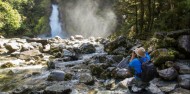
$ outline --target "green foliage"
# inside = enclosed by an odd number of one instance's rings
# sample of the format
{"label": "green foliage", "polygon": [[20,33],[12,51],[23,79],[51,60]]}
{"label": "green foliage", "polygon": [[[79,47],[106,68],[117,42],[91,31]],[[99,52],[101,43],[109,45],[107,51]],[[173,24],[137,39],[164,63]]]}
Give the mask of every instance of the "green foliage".
{"label": "green foliage", "polygon": [[21,25],[21,16],[18,12],[18,11],[12,8],[13,7],[9,5],[11,4],[4,2],[0,1],[0,12],[1,10],[0,15],[0,31],[2,31],[8,35],[10,35],[10,33],[14,33]]}
{"label": "green foliage", "polygon": [[136,26],[136,30],[135,30],[138,35],[140,35],[144,36],[145,31],[146,32],[167,31],[172,31],[182,29],[186,29],[190,28],[190,0],[116,0],[115,3],[115,7],[114,5],[115,12],[118,18],[118,27],[115,34],[112,36],[121,35],[125,34],[124,35],[128,34],[129,31],[131,31],[131,27]]}
{"label": "green foliage", "polygon": [[[8,36],[6,37],[11,37],[14,35],[21,35],[34,36],[44,32],[48,32],[50,29],[48,22],[49,24],[49,20],[51,1],[49,0],[0,0],[0,14],[0,31],[2,31]],[[1,11],[3,9],[4,7],[4,11]],[[9,16],[6,15],[9,14]]]}

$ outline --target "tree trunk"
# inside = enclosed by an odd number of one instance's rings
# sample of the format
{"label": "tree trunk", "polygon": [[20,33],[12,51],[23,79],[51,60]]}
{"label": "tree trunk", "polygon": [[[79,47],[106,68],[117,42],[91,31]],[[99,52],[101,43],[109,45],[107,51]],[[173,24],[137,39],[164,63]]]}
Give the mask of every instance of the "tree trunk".
{"label": "tree trunk", "polygon": [[144,22],[144,4],[143,0],[140,0],[140,23],[139,21],[140,27],[140,33],[144,32],[143,31],[143,28],[144,24],[143,26]]}

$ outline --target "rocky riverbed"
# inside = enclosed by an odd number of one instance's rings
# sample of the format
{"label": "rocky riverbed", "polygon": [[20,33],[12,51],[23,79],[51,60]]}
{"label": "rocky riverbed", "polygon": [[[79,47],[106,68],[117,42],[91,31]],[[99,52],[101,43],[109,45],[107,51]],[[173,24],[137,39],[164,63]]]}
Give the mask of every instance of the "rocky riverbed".
{"label": "rocky riverbed", "polygon": [[[25,38],[14,38],[8,39],[4,38],[0,38],[0,94],[131,94],[127,88],[118,86],[117,84],[129,76],[126,76],[127,69],[122,68],[118,68],[117,64],[125,58],[125,57],[129,55],[128,53],[133,46],[140,45],[147,46],[151,55],[152,60],[158,69],[159,76],[151,81],[150,80],[150,85],[146,89],[146,91],[139,93],[150,94],[186,94],[190,93],[190,62],[188,54],[189,54],[189,35],[183,33],[177,34],[181,36],[173,38],[171,33],[168,37],[163,34],[157,33],[150,41],[146,42],[140,41],[136,41],[129,40],[121,36],[116,39],[112,41],[105,38],[96,38],[92,37],[87,39],[80,35],[72,36],[68,39],[63,39],[59,37],[52,38],[48,39],[32,38],[23,37]],[[166,41],[165,47],[159,47],[159,41]],[[134,86],[132,90],[136,91],[140,90]],[[158,36],[159,37],[164,37],[164,40],[159,40]],[[178,48],[174,49],[172,48],[178,46]],[[156,41],[154,45],[152,41]]]}

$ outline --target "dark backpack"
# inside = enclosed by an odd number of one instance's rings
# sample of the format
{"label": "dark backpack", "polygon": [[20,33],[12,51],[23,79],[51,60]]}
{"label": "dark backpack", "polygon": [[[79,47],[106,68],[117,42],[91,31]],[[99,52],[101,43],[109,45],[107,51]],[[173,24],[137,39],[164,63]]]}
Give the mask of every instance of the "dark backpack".
{"label": "dark backpack", "polygon": [[155,78],[158,74],[156,68],[152,62],[150,61],[145,62],[141,62],[140,58],[139,60],[141,63],[142,72],[143,73],[139,74],[139,78],[140,77],[142,81],[147,82],[148,82]]}

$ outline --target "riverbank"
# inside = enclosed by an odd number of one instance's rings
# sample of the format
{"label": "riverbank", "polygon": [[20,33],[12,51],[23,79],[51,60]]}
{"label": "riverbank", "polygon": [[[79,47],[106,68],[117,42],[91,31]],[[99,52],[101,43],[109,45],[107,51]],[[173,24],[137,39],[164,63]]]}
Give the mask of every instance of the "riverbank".
{"label": "riverbank", "polygon": [[[124,57],[128,56],[131,48],[137,45],[141,45],[149,49],[150,54],[153,62],[159,70],[159,77],[154,79],[155,80],[150,81],[150,86],[146,87],[147,92],[140,92],[147,94],[147,93],[154,94],[166,94],[164,93],[174,94],[178,93],[185,94],[189,93],[190,70],[189,49],[188,47],[189,43],[189,30],[183,30],[175,32],[166,34],[159,33],[155,33],[153,39],[145,41],[139,40],[130,40],[122,36],[121,36],[111,42],[109,39],[103,38],[97,38],[91,37],[87,39],[80,35],[72,36],[68,39],[63,39],[59,37],[52,38],[48,39],[32,38],[14,38],[8,39],[4,38],[0,38],[0,51],[1,55],[0,60],[0,91],[6,94],[64,94],[109,94],[113,93],[122,94],[128,94],[129,92],[127,88],[121,87],[117,87],[118,83],[126,78],[127,69],[121,69],[116,66]],[[138,92],[139,89],[137,87],[133,87],[134,91]],[[176,41],[170,41],[174,39]],[[158,42],[157,38],[160,39]]]}

